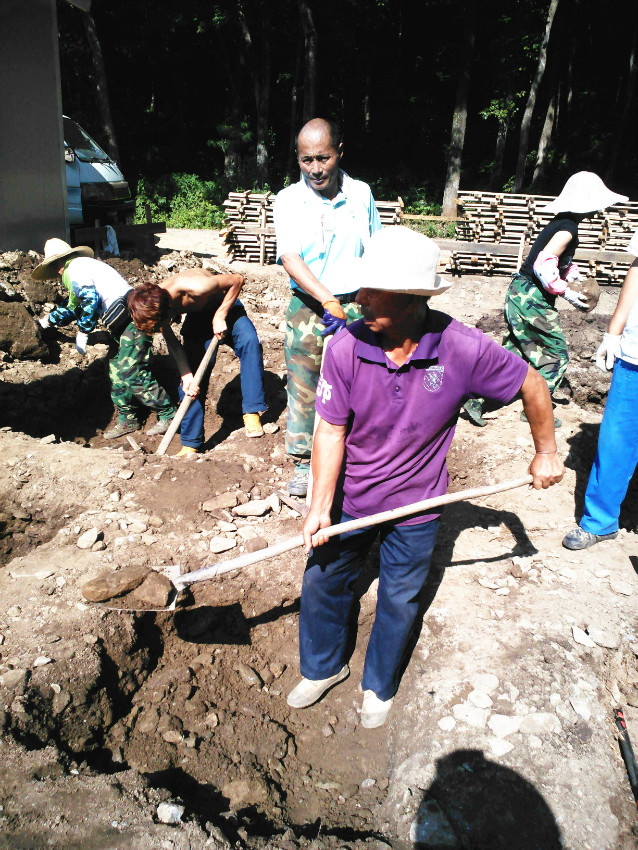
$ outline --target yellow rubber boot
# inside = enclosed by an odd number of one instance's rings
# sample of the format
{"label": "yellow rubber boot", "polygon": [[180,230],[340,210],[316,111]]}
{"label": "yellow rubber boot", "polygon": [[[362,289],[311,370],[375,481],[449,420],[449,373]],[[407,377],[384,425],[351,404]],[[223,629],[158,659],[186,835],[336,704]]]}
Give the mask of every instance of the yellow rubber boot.
{"label": "yellow rubber boot", "polygon": [[264,432],[262,427],[259,413],[247,413],[243,415],[243,419],[245,428],[245,433],[247,437],[260,437],[264,435]]}
{"label": "yellow rubber boot", "polygon": [[173,457],[177,458],[184,457],[189,457],[194,455],[198,453],[198,451],[196,448],[187,446],[182,446],[181,450]]}

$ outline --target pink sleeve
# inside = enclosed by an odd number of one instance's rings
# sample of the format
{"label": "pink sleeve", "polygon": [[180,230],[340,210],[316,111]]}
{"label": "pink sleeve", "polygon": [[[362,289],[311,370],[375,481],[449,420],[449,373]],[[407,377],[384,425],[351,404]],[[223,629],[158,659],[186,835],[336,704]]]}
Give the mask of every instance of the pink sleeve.
{"label": "pink sleeve", "polygon": [[561,279],[558,268],[558,256],[541,251],[538,255],[533,265],[534,272],[540,281],[544,289],[552,295],[562,295],[567,287],[566,282]]}

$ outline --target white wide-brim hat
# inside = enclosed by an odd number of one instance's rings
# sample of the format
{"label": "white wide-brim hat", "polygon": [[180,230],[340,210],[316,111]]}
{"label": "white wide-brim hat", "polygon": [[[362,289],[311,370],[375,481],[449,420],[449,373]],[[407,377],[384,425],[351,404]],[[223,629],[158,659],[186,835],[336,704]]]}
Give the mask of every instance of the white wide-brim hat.
{"label": "white wide-brim hat", "polygon": [[338,264],[325,283],[334,292],[350,292],[363,288],[375,289],[398,293],[426,296],[434,296],[446,291],[452,284],[437,273],[440,251],[436,243],[426,236],[403,226],[392,225],[381,229],[373,234],[368,242],[362,257],[349,260]]}
{"label": "white wide-brim hat", "polygon": [[602,180],[597,174],[586,171],[581,171],[571,176],[567,181],[560,194],[552,201],[539,211],[544,212],[551,212],[555,213],[568,212],[580,214],[590,213],[604,209],[614,204],[628,201],[628,196],[617,194],[606,187]]}
{"label": "white wide-brim hat", "polygon": [[57,238],[51,238],[45,243],[44,252],[44,259],[32,272],[32,278],[35,280],[47,280],[58,276],[60,265],[60,261],[68,259],[75,256],[81,256],[93,258],[94,254],[93,250],[87,246],[79,246],[72,248],[69,244],[62,240]]}

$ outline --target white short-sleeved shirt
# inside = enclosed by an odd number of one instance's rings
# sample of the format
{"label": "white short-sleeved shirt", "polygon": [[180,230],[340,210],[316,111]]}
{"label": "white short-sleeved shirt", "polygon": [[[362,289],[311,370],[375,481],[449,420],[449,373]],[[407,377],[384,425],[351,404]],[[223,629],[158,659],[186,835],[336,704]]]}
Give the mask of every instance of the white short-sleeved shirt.
{"label": "white short-sleeved shirt", "polygon": [[75,257],[66,267],[71,280],[74,292],[77,296],[82,287],[94,287],[99,297],[100,302],[99,315],[103,314],[113,303],[117,299],[125,295],[132,288],[117,271],[106,263],[87,257]]}
{"label": "white short-sleeved shirt", "polygon": [[[634,303],[629,313],[620,342],[620,358],[632,364],[638,364],[638,297]],[[636,230],[627,246],[626,250],[635,257],[638,257],[638,230]]]}
{"label": "white short-sleeved shirt", "polygon": [[[310,187],[303,176],[299,181],[278,193],[274,206],[274,220],[277,239],[277,261],[281,262],[281,256],[288,253],[298,254],[318,280],[334,294],[345,294],[357,290],[340,281],[336,284],[331,283],[332,271],[342,261],[362,256],[369,237],[381,227],[379,215],[369,186],[364,182],[352,179],[345,172],[341,172],[341,187],[334,199],[329,200]],[[292,289],[299,289],[296,283],[291,280]]]}

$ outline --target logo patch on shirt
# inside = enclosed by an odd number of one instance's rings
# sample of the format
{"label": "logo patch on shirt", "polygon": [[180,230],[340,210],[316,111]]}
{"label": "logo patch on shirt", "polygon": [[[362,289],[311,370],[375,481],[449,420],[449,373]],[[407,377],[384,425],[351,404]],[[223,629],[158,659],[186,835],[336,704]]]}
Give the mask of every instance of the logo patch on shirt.
{"label": "logo patch on shirt", "polygon": [[436,392],[440,390],[442,386],[444,373],[444,366],[436,364],[429,367],[427,367],[424,373],[423,384],[426,390],[430,392]]}
{"label": "logo patch on shirt", "polygon": [[325,403],[331,399],[331,395],[332,385],[327,382],[322,376],[319,380],[316,393],[319,398]]}

